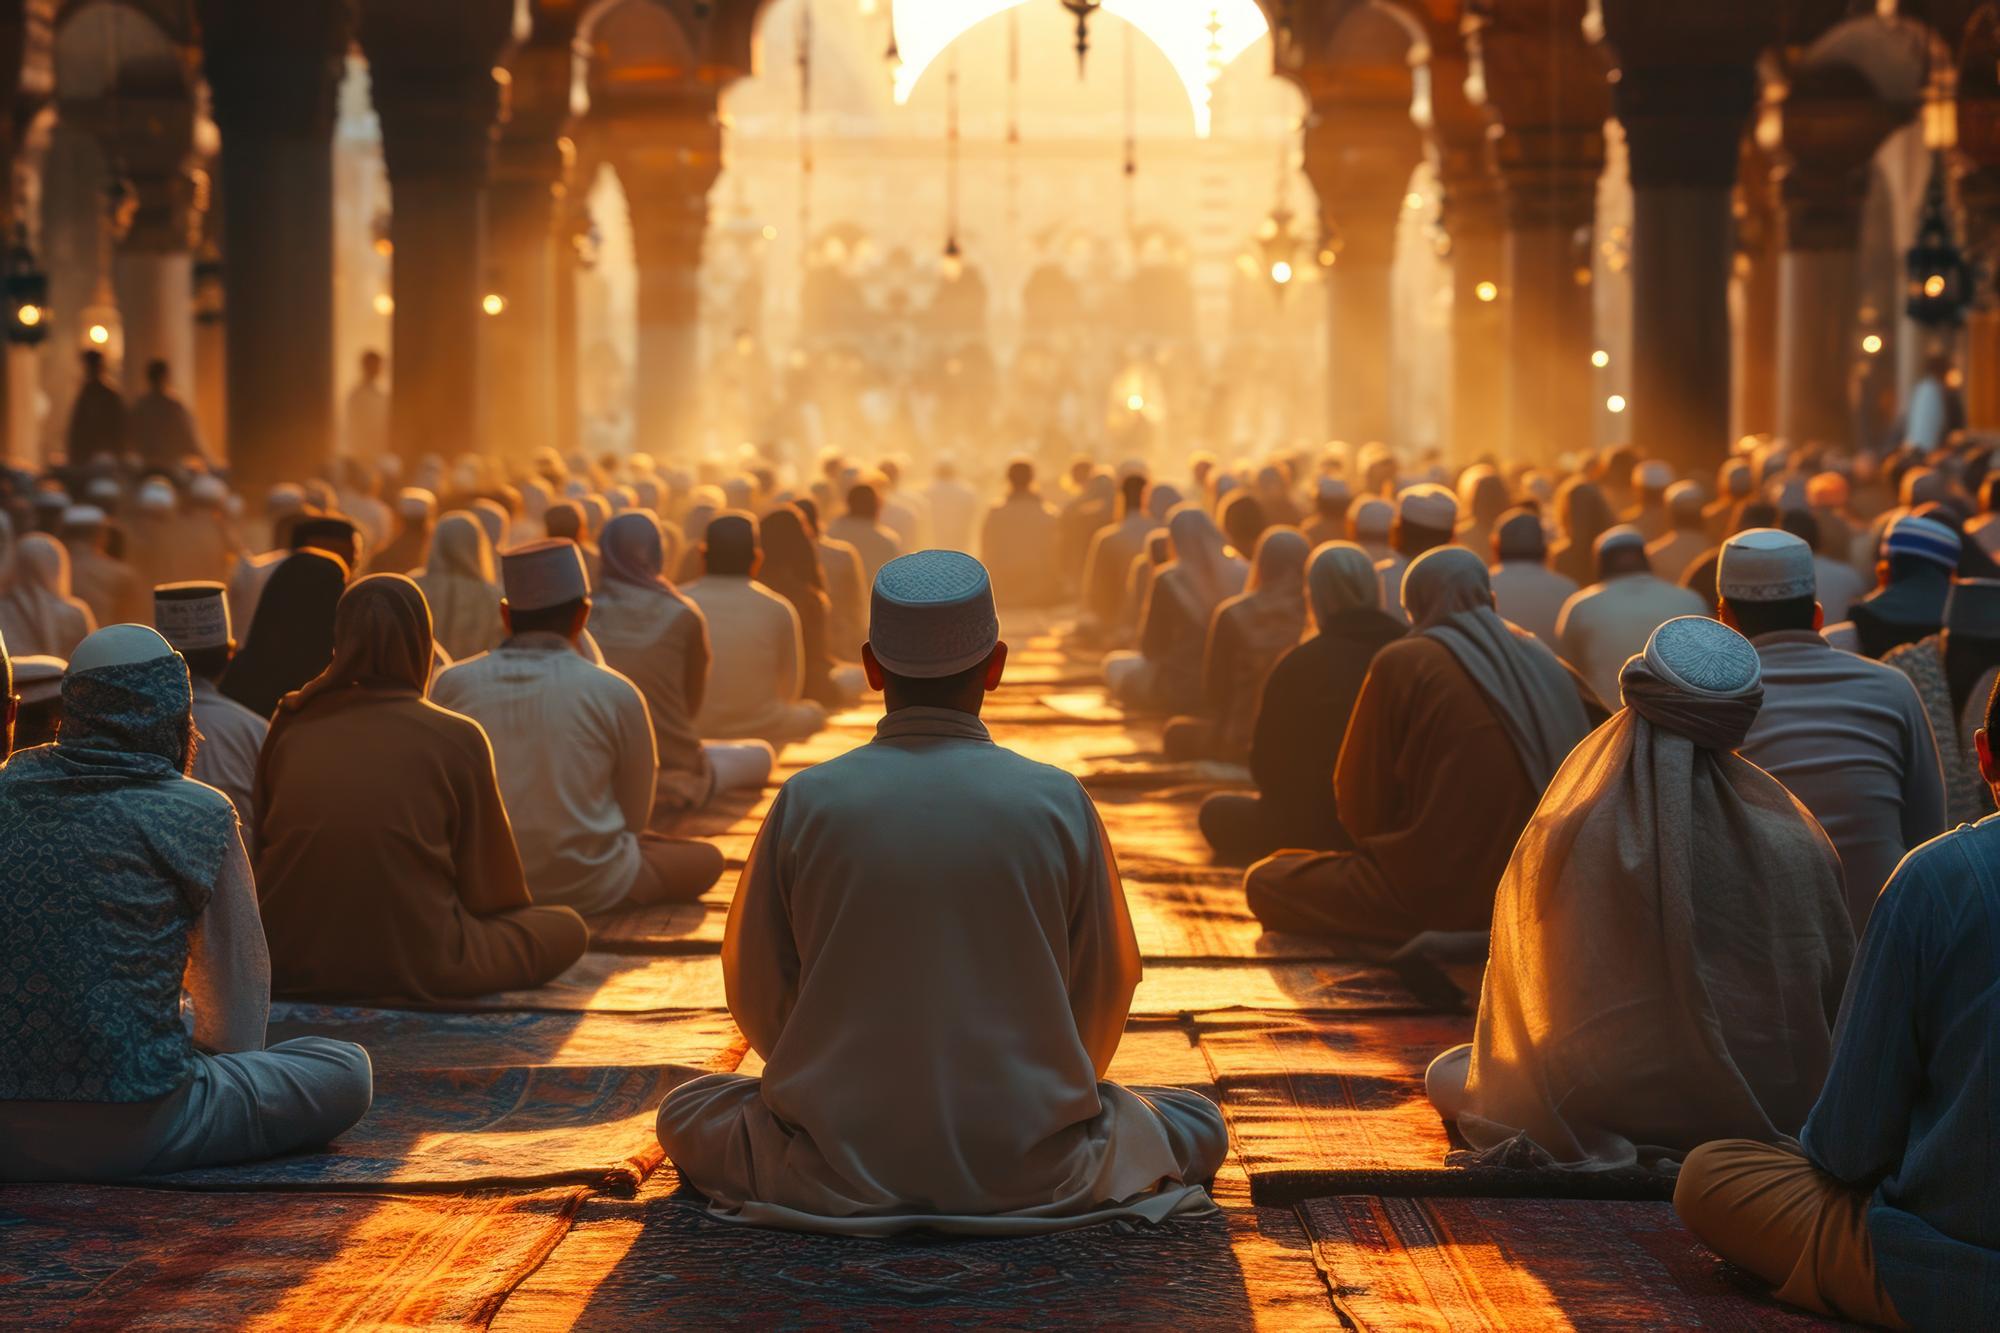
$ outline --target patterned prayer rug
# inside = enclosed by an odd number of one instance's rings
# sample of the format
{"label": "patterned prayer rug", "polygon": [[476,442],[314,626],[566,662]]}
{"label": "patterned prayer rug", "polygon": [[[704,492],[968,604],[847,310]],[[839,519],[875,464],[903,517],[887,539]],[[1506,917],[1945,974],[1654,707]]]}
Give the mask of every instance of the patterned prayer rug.
{"label": "patterned prayer rug", "polygon": [[1297,1219],[1280,1210],[1241,1209],[1154,1226],[1125,1224],[1024,1238],[964,1239],[918,1236],[887,1240],[826,1237],[753,1229],[712,1220],[691,1193],[641,1203],[589,1202],[572,1233],[501,1308],[496,1330],[700,1326],[793,1329],[908,1327],[1061,1330],[1089,1327],[1312,1330],[1338,1328]]}
{"label": "patterned prayer rug", "polygon": [[413,1011],[281,1002],[272,1005],[268,1040],[274,1042],[312,1034],[353,1042],[367,1049],[377,1074],[392,1070],[534,1066],[687,1065],[732,1070],[746,1045],[727,1013],[656,1014],[491,1012],[481,1013]]}
{"label": "patterned prayer rug", "polygon": [[468,1189],[577,1184],[628,1197],[663,1158],[656,1136],[656,1113],[667,1092],[686,1077],[668,1068],[556,1068],[392,1070],[377,1075],[373,1107],[357,1126],[321,1151],[296,1153],[267,1161],[173,1173],[151,1182],[175,1188],[237,1190]]}
{"label": "patterned prayer rug", "polygon": [[1271,1204],[1339,1194],[1653,1199],[1671,1197],[1672,1178],[1640,1170],[1577,1172],[1447,1165],[1446,1154],[1461,1146],[1427,1099],[1422,1078],[1431,1060],[1445,1049],[1472,1039],[1471,1018],[1436,1016],[1316,1024],[1280,1018],[1261,1024],[1199,1025],[1199,1045],[1216,1074],[1220,1098],[1258,1203]]}
{"label": "patterned prayer rug", "polygon": [[0,1189],[0,1326],[16,1329],[136,1329],[484,1327],[509,1292],[544,1260],[568,1229],[585,1191],[573,1189],[507,1197],[241,1195],[224,1201],[172,1191],[90,1186],[14,1186]]}
{"label": "patterned prayer rug", "polygon": [[1772,1302],[1752,1279],[1724,1264],[1685,1230],[1667,1203],[1345,1197],[1310,1200],[1300,1207],[1341,1314],[1357,1330],[1449,1329],[1453,1330],[1614,1329],[1804,1330],[1838,1326]]}
{"label": "patterned prayer rug", "polygon": [[[715,955],[720,950],[727,918],[726,908],[706,900],[628,909],[588,918],[592,949],[614,953]],[[727,872],[716,888],[733,893],[737,876]]]}
{"label": "patterned prayer rug", "polygon": [[472,1011],[603,1012],[641,1013],[675,1011],[726,1010],[720,962],[716,956],[635,956],[593,951],[585,954],[577,964],[539,988],[438,1002],[440,1009]]}

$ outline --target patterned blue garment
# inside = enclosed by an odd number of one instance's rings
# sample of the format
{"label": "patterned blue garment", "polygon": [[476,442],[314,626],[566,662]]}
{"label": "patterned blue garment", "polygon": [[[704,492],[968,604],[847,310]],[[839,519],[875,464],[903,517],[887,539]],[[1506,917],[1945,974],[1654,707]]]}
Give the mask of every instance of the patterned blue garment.
{"label": "patterned blue garment", "polygon": [[1888,883],[1870,916],[1842,1006],[1829,1076],[1799,1138],[1815,1165],[1844,1182],[1874,1189],[1867,1220],[1881,1280],[1902,1319],[1915,1328],[1986,1328],[2000,1301],[2000,1043],[2000,815],[1936,838],[1909,853]]}
{"label": "patterned blue garment", "polygon": [[135,1102],[170,1094],[190,1076],[192,1045],[178,1012],[191,928],[207,902],[237,831],[234,813],[223,795],[184,776],[191,733],[191,687],[184,660],[173,655],[68,675],[61,686],[65,722],[59,743],[21,751],[0,768],[0,1100]]}

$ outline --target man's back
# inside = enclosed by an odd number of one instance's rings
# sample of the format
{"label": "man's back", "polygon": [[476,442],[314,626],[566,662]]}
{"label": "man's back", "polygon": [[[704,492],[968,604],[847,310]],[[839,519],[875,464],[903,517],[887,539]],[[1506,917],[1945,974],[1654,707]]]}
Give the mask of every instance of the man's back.
{"label": "man's back", "polygon": [[990,510],[984,521],[981,539],[982,559],[991,572],[996,598],[1002,606],[1037,607],[1049,604],[1056,595],[1053,559],[1058,526],[1057,514],[1032,492],[1017,492]]}
{"label": "man's back", "polygon": [[535,899],[589,913],[616,905],[634,881],[640,856],[634,830],[645,827],[654,794],[655,754],[647,708],[637,688],[623,676],[585,660],[559,635],[527,634],[439,674],[431,695],[437,706],[472,717],[485,730],[492,745],[502,792]]}
{"label": "man's back", "polygon": [[[845,1180],[878,1183],[902,1199],[931,1198],[941,1210],[1023,1208],[1054,1185],[1020,1155],[1098,1115],[1097,1081],[1121,1031],[1140,965],[1124,900],[1093,806],[1075,778],[993,745],[975,716],[946,709],[904,708],[885,718],[873,743],[794,777],[777,797],[744,875],[723,957],[733,1013],[767,1058],[763,1098],[778,1119],[801,1128]],[[1006,1166],[1005,1175],[981,1172],[980,1163]]]}
{"label": "man's back", "polygon": [[1739,752],[1782,782],[1818,820],[1840,853],[1850,914],[1859,935],[1882,887],[1906,851],[1943,831],[1946,814],[1937,747],[1921,702],[1909,679],[1896,669],[1829,647],[1817,632],[1802,630],[1763,634],[1753,640],[1762,667],[1763,702]]}
{"label": "man's back", "polygon": [[1993,1192],[1992,1146],[2000,1140],[2000,906],[2000,820],[1989,819],[1934,840],[1911,853],[1880,897],[1843,1001],[1832,1068],[1800,1138],[1809,1156],[1822,1169],[1851,1185],[1878,1185],[1867,1217],[1879,1271],[1899,1313],[1912,1327],[1976,1327],[2000,1307],[2000,1195]]}
{"label": "man's back", "polygon": [[828,525],[827,536],[850,545],[857,551],[862,561],[864,580],[870,583],[882,566],[903,553],[899,540],[892,532],[878,523],[852,514],[846,514],[835,519]]}
{"label": "man's back", "polygon": [[1711,609],[1699,595],[1645,572],[1617,576],[1586,588],[1564,605],[1557,624],[1561,655],[1582,674],[1605,707],[1615,711],[1620,705],[1619,673],[1628,657],[1642,651],[1652,632],[1668,620],[1683,615],[1705,615]]}
{"label": "man's back", "polygon": [[1491,579],[1496,609],[1501,616],[1533,634],[1554,652],[1558,647],[1556,627],[1562,607],[1578,590],[1574,581],[1536,560],[1504,561],[1492,570]]}
{"label": "man's back", "polygon": [[775,714],[801,697],[800,658],[801,629],[795,609],[781,597],[744,576],[708,575],[681,590],[707,622],[712,658],[708,689],[695,724],[704,738],[737,738],[761,735]]}

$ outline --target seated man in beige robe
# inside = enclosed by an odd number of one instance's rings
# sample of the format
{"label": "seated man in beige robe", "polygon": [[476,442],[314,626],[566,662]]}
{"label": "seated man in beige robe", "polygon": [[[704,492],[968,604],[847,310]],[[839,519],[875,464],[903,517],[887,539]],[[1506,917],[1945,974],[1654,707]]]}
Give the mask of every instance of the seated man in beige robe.
{"label": "seated man in beige robe", "polygon": [[932,550],[890,562],[876,579],[865,667],[888,707],[873,743],[796,775],[781,791],[751,852],[731,909],[722,959],[731,1014],[766,1064],[764,1076],[707,1075],[675,1089],[659,1112],[659,1140],[682,1174],[724,1219],[805,1230],[874,1235],[918,1227],[987,1234],[1053,1230],[1124,1216],[1154,1220],[1207,1207],[1203,1189],[1227,1151],[1225,1126],[1215,1105],[1188,1090],[1123,1087],[1105,1080],[1142,968],[1117,870],[1094,806],[1075,778],[996,746],[977,716],[985,693],[999,686],[1006,660],[985,569],[967,555]]}
{"label": "seated man in beige robe", "polygon": [[705,621],[713,654],[705,696],[693,722],[704,740],[728,741],[763,740],[776,747],[809,737],[823,728],[827,712],[820,703],[803,697],[803,633],[797,611],[782,597],[754,580],[763,560],[756,521],[746,513],[724,512],[709,523],[701,549],[706,572],[682,591]]}

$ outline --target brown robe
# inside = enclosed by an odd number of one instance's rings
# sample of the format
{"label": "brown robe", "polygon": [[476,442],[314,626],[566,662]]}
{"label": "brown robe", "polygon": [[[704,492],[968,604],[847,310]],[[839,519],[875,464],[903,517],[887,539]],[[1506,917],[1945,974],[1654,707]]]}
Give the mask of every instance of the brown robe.
{"label": "brown robe", "polygon": [[1424,931],[1488,930],[1495,889],[1538,799],[1517,749],[1493,706],[1443,642],[1420,634],[1390,643],[1380,650],[1361,689],[1337,763],[1334,782],[1340,817],[1359,850],[1308,855],[1281,853],[1254,866],[1245,880],[1249,906],[1268,929],[1398,943]]}

